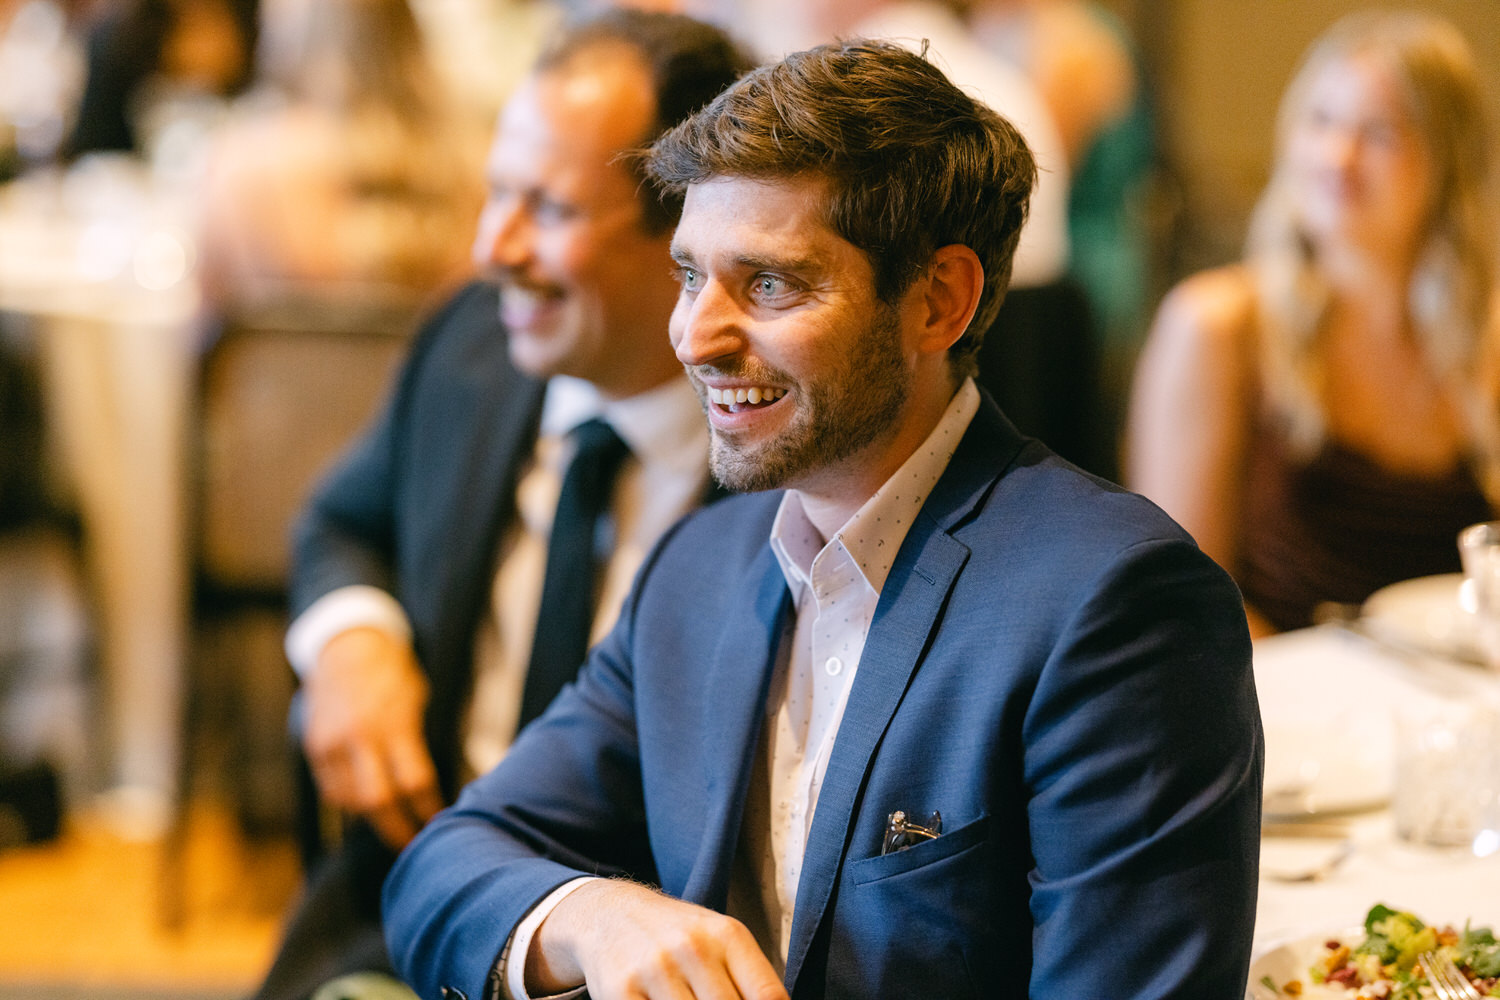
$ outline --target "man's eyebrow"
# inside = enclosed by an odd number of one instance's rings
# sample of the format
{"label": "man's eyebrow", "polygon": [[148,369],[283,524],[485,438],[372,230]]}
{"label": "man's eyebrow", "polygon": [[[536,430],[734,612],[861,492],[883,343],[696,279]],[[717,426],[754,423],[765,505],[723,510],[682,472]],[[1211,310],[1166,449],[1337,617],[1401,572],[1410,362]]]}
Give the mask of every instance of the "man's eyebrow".
{"label": "man's eyebrow", "polygon": [[826,256],[815,252],[810,252],[805,254],[795,255],[790,254],[780,255],[750,253],[738,256],[735,261],[743,267],[752,270],[764,270],[800,273],[820,273],[827,269]]}
{"label": "man's eyebrow", "polygon": [[[755,253],[739,254],[732,258],[734,265],[742,270],[764,270],[803,273],[820,273],[827,269],[826,255],[814,252],[800,255],[779,255]],[[690,249],[675,242],[669,248],[670,257],[679,264],[691,265],[696,263],[696,258]]]}

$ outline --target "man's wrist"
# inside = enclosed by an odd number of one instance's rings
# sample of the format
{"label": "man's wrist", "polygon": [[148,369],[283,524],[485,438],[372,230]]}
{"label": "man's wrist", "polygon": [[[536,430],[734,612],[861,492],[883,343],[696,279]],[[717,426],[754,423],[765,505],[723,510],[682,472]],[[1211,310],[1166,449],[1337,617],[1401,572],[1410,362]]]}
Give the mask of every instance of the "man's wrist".
{"label": "man's wrist", "polygon": [[392,595],[376,587],[365,585],[352,585],[331,591],[316,601],[293,621],[286,634],[285,649],[289,661],[300,680],[306,681],[315,668],[325,646],[339,634],[360,627],[375,628],[405,643],[411,643],[412,630],[403,608]]}
{"label": "man's wrist", "polygon": [[[578,889],[599,879],[593,876],[582,876],[565,883],[555,889],[529,912],[516,927],[503,949],[490,978],[498,986],[503,987],[503,992],[495,995],[498,1000],[534,1000],[526,990],[525,975],[527,959],[540,926],[562,901]],[[551,997],[572,998],[582,995],[585,986],[582,985]]]}

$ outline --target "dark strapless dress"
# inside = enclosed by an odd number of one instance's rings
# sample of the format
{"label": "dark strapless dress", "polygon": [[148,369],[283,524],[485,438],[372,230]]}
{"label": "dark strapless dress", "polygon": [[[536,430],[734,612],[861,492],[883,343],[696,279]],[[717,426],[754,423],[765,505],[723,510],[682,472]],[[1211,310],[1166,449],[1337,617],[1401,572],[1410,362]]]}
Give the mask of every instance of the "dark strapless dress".
{"label": "dark strapless dress", "polygon": [[1496,517],[1467,464],[1437,479],[1395,474],[1345,446],[1328,441],[1309,463],[1294,462],[1280,436],[1263,429],[1252,443],[1239,561],[1234,575],[1247,601],[1281,631],[1312,625],[1315,607],[1322,602],[1358,603],[1383,586],[1405,579],[1461,570],[1455,537],[1464,526]]}

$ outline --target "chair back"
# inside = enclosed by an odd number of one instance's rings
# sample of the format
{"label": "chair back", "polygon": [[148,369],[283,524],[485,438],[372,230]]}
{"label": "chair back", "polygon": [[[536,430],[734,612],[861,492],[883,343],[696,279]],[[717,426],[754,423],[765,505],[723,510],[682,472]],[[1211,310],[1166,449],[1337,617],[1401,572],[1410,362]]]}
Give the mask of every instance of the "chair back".
{"label": "chair back", "polygon": [[291,301],[230,315],[205,355],[201,372],[196,457],[196,568],[199,581],[215,589],[281,595],[286,587],[289,527],[318,476],[369,420],[383,399],[416,322],[419,307],[411,302]]}

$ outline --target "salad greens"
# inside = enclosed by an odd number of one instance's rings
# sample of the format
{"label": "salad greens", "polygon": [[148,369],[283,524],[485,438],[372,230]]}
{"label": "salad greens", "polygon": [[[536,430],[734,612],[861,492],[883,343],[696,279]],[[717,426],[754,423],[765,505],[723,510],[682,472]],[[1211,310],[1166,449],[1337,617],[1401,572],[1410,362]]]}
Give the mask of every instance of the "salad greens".
{"label": "salad greens", "polygon": [[[1500,947],[1491,928],[1466,925],[1460,933],[1452,928],[1429,926],[1412,913],[1377,904],[1365,915],[1363,940],[1353,945],[1331,940],[1308,971],[1312,983],[1342,986],[1354,997],[1384,1000],[1421,1000],[1432,995],[1418,957],[1422,951],[1434,950],[1448,954],[1484,997],[1500,997]],[[1301,992],[1301,983],[1290,982],[1276,992],[1293,996]]]}

